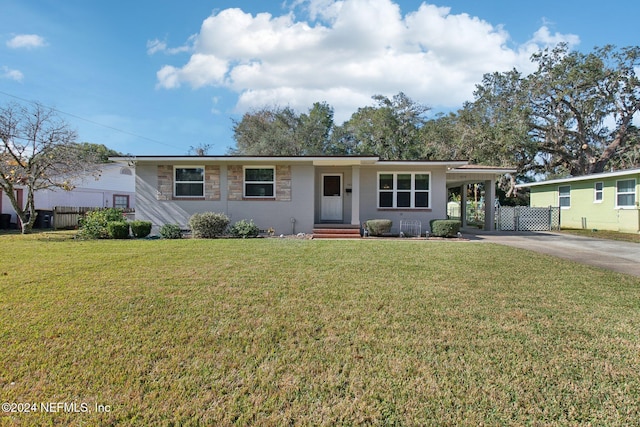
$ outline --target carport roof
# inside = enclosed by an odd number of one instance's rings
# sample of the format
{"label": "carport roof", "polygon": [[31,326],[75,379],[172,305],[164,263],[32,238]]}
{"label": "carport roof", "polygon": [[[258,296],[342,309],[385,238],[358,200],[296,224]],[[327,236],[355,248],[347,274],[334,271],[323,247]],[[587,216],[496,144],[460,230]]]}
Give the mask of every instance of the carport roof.
{"label": "carport roof", "polygon": [[616,177],[640,174],[640,168],[634,168],[636,169],[631,169],[587,175],[574,177],[570,177],[529,183],[518,184],[515,188],[520,188],[535,187],[545,185],[559,184],[563,183],[580,181],[593,180]]}

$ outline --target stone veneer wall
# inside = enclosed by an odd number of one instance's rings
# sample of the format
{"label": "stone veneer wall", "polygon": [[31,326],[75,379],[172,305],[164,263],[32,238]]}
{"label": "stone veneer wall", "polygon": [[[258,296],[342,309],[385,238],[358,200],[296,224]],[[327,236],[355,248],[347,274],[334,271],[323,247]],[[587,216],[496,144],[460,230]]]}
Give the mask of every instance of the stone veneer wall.
{"label": "stone veneer wall", "polygon": [[280,166],[276,166],[276,200],[281,201],[291,201],[291,166],[285,165]]}
{"label": "stone veneer wall", "polygon": [[[174,165],[157,165],[157,200],[165,201],[173,199],[173,181]],[[220,191],[220,167],[218,166],[207,165],[205,168],[205,200],[220,200],[221,196]]]}
{"label": "stone veneer wall", "polygon": [[220,200],[221,196],[220,189],[220,167],[216,165],[206,165],[205,168],[205,200]]}
{"label": "stone veneer wall", "polygon": [[243,198],[243,167],[240,165],[228,165],[227,168],[228,195],[228,200],[233,201],[241,201]]}
{"label": "stone veneer wall", "polygon": [[164,201],[171,200],[173,197],[173,165],[157,165],[157,192],[156,196],[157,200]]}

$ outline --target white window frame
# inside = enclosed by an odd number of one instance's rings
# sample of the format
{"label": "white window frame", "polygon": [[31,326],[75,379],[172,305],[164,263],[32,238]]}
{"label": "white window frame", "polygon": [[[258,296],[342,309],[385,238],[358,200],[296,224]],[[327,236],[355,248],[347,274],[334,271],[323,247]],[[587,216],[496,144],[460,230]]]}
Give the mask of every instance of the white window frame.
{"label": "white window frame", "polygon": [[[571,185],[562,185],[558,186],[558,205],[559,205],[561,209],[567,209],[571,208]],[[567,206],[563,206],[561,202],[561,200],[564,198],[568,199],[569,203]],[[561,188],[568,188],[568,194],[564,195],[561,191]]]}
{"label": "white window frame", "polygon": [[[635,178],[631,178],[627,179],[616,180],[616,196],[615,203],[616,209],[632,209],[637,207],[638,198],[636,192],[637,182]],[[620,192],[618,188],[618,184],[624,181],[633,181],[633,190],[626,192]],[[618,201],[620,195],[633,195],[633,203],[630,205],[619,205]]]}
{"label": "white window frame", "polygon": [[[604,183],[603,181],[599,181],[594,183],[594,203],[602,203],[604,199]],[[600,185],[600,189],[598,189],[598,185]]]}
{"label": "white window frame", "polygon": [[[272,165],[258,165],[256,166],[243,166],[243,198],[252,199],[276,199],[276,167]],[[269,169],[273,170],[273,181],[246,181],[246,171],[249,169]],[[269,196],[267,195],[263,195],[255,196],[247,195],[247,184],[271,184],[273,187],[273,195]]]}
{"label": "white window frame", "polygon": [[[206,170],[204,165],[174,165],[173,176],[173,195],[175,198],[192,199],[201,199],[205,197],[205,190]],[[176,175],[178,169],[202,169],[202,195],[177,195],[177,188],[178,184],[187,184],[200,183],[200,181],[178,181]]]}
{"label": "white window frame", "polygon": [[[130,206],[130,197],[129,195],[119,194],[113,194],[113,208],[119,208],[128,209]],[[126,206],[122,207],[123,206],[117,206],[116,201],[117,198],[126,198]]]}
{"label": "white window frame", "polygon": [[[432,205],[431,199],[432,191],[432,183],[431,172],[423,171],[379,171],[377,174],[377,193],[377,209],[391,209],[406,210],[410,209],[415,210],[430,210]],[[415,190],[415,175],[427,175],[429,182],[429,190]],[[398,190],[397,179],[398,175],[411,175],[411,190]],[[393,189],[389,190],[380,188],[380,175],[393,175]],[[397,196],[398,192],[410,192],[410,206],[397,206]],[[388,192],[392,193],[392,206],[380,206],[380,196],[381,192]],[[415,206],[415,195],[417,192],[422,193],[427,193],[427,206]]]}

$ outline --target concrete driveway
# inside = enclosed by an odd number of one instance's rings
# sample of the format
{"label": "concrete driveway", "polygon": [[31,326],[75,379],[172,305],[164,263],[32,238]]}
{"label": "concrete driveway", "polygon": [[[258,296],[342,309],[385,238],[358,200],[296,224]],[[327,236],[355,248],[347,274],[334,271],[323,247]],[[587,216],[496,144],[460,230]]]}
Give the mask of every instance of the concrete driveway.
{"label": "concrete driveway", "polygon": [[463,230],[463,235],[475,241],[496,243],[529,250],[571,260],[577,262],[640,277],[640,244],[585,237],[549,232],[488,232],[472,230]]}

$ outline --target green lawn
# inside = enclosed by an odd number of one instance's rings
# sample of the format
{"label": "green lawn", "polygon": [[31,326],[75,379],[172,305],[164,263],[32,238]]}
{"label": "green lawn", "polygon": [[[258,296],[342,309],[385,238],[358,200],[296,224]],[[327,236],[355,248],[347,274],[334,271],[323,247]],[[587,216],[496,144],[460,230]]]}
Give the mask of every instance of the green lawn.
{"label": "green lawn", "polygon": [[420,425],[627,425],[640,419],[640,280],[517,249],[484,243],[457,241],[323,241],[284,239],[224,240],[72,241],[59,232],[28,236],[0,235],[3,254],[0,271],[0,388],[3,402],[36,403],[37,413],[0,415],[0,425]]}
{"label": "green lawn", "polygon": [[576,235],[588,237],[630,242],[640,243],[640,234],[632,233],[625,233],[613,231],[603,230],[579,229],[562,229],[561,232]]}

